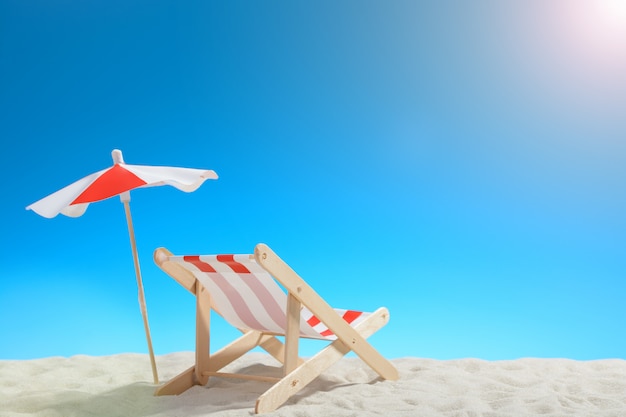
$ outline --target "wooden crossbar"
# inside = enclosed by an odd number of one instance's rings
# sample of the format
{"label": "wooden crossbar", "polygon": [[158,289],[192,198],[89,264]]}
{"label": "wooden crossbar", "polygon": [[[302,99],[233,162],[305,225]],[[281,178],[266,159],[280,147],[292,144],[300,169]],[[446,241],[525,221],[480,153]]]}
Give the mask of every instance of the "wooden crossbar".
{"label": "wooden crossbar", "polygon": [[216,372],[205,371],[201,373],[205,376],[210,376],[227,378],[238,379],[250,380],[275,383],[281,380],[283,378],[265,376],[245,374],[232,373]]}

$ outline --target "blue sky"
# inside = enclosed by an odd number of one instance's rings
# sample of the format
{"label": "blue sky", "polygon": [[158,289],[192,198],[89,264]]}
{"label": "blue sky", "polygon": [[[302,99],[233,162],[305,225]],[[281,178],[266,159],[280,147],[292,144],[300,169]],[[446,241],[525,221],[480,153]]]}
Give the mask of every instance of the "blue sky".
{"label": "blue sky", "polygon": [[[83,217],[44,219],[24,207],[91,172],[110,166],[112,149],[121,148],[127,163],[212,168],[221,176],[189,195],[167,187],[133,191],[131,203],[156,354],[194,349],[194,299],[152,263],[152,250],[164,245],[175,253],[249,253],[257,242],[266,242],[335,307],[370,310],[385,304],[391,311],[391,323],[370,340],[388,357],[416,356],[440,359],[475,357],[493,360],[532,356],[583,359],[626,357],[625,257],[626,215],[626,3],[613,0],[578,2],[501,1],[287,2],[122,1],[62,2],[0,0],[0,131],[2,136],[4,195],[1,213],[0,350],[1,359],[24,359],[60,355],[147,352],[123,208],[117,197],[91,206]],[[212,346],[219,347],[237,334],[215,319]],[[305,355],[317,346],[304,345]]]}

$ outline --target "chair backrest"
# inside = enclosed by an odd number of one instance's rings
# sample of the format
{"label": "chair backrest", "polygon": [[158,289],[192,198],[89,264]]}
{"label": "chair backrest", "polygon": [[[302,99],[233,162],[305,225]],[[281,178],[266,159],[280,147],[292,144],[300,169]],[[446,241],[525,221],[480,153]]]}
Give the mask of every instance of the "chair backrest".
{"label": "chair backrest", "polygon": [[[287,321],[285,311],[287,303],[287,294],[264,268],[256,262],[253,255],[195,255],[193,256],[170,256],[167,261],[175,262],[191,272],[211,294],[213,304],[218,313],[232,325],[243,330],[254,330],[284,335]],[[300,333],[302,337],[330,340],[336,339],[335,335],[304,306],[301,311]],[[335,310],[349,323],[355,325],[369,314],[350,310]]]}

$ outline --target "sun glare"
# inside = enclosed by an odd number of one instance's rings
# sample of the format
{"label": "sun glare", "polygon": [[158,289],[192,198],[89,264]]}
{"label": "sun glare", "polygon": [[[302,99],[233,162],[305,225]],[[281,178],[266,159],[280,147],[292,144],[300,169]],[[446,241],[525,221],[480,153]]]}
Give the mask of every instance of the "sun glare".
{"label": "sun glare", "polygon": [[605,84],[624,83],[626,67],[626,0],[584,0],[562,2],[556,13],[554,22],[560,45],[565,54],[566,62],[570,64],[569,71],[574,73],[578,72],[586,79],[594,79],[598,82]]}
{"label": "sun glare", "polygon": [[585,36],[592,46],[601,47],[602,49],[611,48],[622,47],[626,45],[626,0],[595,0],[586,2],[579,9],[577,19],[580,25],[581,34]]}
{"label": "sun glare", "polygon": [[599,7],[604,7],[607,11],[609,13],[617,18],[626,19],[626,0],[597,0]]}

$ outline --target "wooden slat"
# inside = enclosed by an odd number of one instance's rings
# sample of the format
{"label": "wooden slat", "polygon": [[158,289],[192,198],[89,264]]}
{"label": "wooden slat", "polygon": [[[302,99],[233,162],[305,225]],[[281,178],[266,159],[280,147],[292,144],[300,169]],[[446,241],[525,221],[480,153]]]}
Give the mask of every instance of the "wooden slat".
{"label": "wooden slat", "polygon": [[195,371],[197,383],[201,385],[206,385],[208,381],[208,377],[203,375],[203,371],[208,371],[210,364],[210,323],[211,301],[210,295],[206,288],[197,282],[196,287],[196,343],[195,356],[196,364]]}
{"label": "wooden slat", "polygon": [[275,383],[281,380],[282,378],[265,376],[244,374],[231,373],[215,372],[203,372],[203,375],[208,376],[220,377],[227,378],[238,379],[251,380],[265,382]]}
{"label": "wooden slat", "polygon": [[287,326],[285,338],[285,359],[283,368],[284,370],[284,375],[286,375],[293,371],[298,365],[298,351],[300,332],[300,313],[302,305],[298,299],[290,293],[288,295],[286,310],[287,322]]}
{"label": "wooden slat", "polygon": [[353,350],[357,355],[383,378],[391,380],[398,380],[398,373],[395,367],[367,342],[344,320],[292,269],[266,245],[260,244],[255,247],[255,259],[260,264],[319,319],[341,340]]}
{"label": "wooden slat", "polygon": [[155,396],[170,395],[178,395],[195,385],[196,385],[195,374],[195,368],[196,367],[192,366],[166,383],[161,386],[157,388],[154,394]]}

